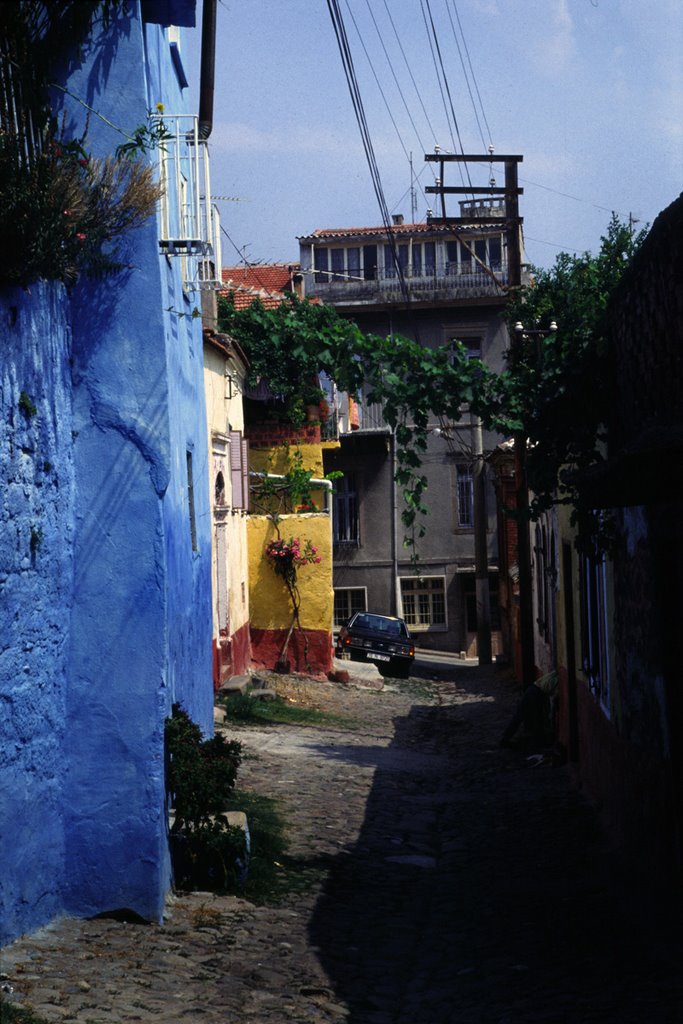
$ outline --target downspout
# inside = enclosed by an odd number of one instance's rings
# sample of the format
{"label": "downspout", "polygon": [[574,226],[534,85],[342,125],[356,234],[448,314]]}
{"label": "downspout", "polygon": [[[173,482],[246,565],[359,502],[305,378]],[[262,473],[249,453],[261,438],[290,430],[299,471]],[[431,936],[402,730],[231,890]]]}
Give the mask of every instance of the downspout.
{"label": "downspout", "polygon": [[398,569],[398,490],[396,480],[397,467],[396,438],[395,428],[392,428],[390,441],[391,449],[391,536],[392,571],[393,578],[391,591],[393,605],[392,614],[398,617],[400,609],[400,587]]}
{"label": "downspout", "polygon": [[217,14],[217,0],[204,0],[202,21],[201,60],[199,100],[198,131],[200,140],[205,141],[210,137],[213,126],[214,93],[215,75],[216,22]]}

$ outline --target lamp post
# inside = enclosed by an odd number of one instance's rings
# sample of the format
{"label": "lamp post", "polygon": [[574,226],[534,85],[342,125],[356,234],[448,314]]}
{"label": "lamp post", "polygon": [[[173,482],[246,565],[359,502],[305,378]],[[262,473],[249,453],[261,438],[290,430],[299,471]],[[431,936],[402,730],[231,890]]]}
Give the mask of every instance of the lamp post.
{"label": "lamp post", "polygon": [[[527,459],[527,436],[525,431],[517,431],[513,436],[515,466],[517,529],[517,545],[519,580],[520,639],[523,684],[526,688],[534,682],[535,672],[532,581],[531,564],[531,552],[528,519],[529,496],[526,465]],[[526,329],[520,321],[515,324],[512,345],[513,365],[517,365],[523,357],[523,346],[525,339],[536,338],[537,371],[541,369],[542,359],[541,341],[557,330],[557,323],[553,319],[548,329]]]}

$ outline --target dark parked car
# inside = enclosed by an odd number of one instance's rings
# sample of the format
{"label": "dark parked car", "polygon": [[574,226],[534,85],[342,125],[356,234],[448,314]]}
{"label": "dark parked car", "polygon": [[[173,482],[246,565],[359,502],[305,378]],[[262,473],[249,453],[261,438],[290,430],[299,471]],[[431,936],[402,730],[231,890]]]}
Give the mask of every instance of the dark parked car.
{"label": "dark parked car", "polygon": [[356,612],[340,630],[336,646],[336,653],[338,657],[348,654],[352,660],[375,662],[383,675],[392,675],[403,678],[408,676],[414,659],[415,647],[404,621],[399,618],[386,616],[365,612]]}

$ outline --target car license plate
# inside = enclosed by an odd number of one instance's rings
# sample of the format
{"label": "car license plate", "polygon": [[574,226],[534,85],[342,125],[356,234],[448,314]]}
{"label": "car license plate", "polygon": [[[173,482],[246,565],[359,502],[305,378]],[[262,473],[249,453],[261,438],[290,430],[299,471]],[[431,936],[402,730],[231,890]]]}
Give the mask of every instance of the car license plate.
{"label": "car license plate", "polygon": [[387,655],[377,653],[369,652],[367,655],[368,659],[378,660],[383,661],[390,661],[390,657]]}

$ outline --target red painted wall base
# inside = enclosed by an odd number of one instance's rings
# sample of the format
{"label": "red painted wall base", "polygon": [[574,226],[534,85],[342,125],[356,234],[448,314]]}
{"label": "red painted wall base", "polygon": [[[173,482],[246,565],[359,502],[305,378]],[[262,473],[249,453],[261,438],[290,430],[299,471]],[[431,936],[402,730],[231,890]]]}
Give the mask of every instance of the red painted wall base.
{"label": "red painted wall base", "polygon": [[251,650],[249,624],[245,623],[230,638],[222,637],[217,641],[214,637],[213,646],[213,680],[214,690],[218,689],[222,683],[232,676],[245,674],[249,669],[251,662]]}
{"label": "red painted wall base", "polygon": [[[292,672],[308,672],[314,674],[326,674],[332,669],[332,635],[330,631],[314,630],[304,631],[308,645],[307,657],[304,647],[304,640],[301,631],[294,631],[289,641],[286,657]],[[281,657],[281,653],[288,631],[281,629],[251,629],[251,651],[252,663],[255,668],[275,669]]]}

